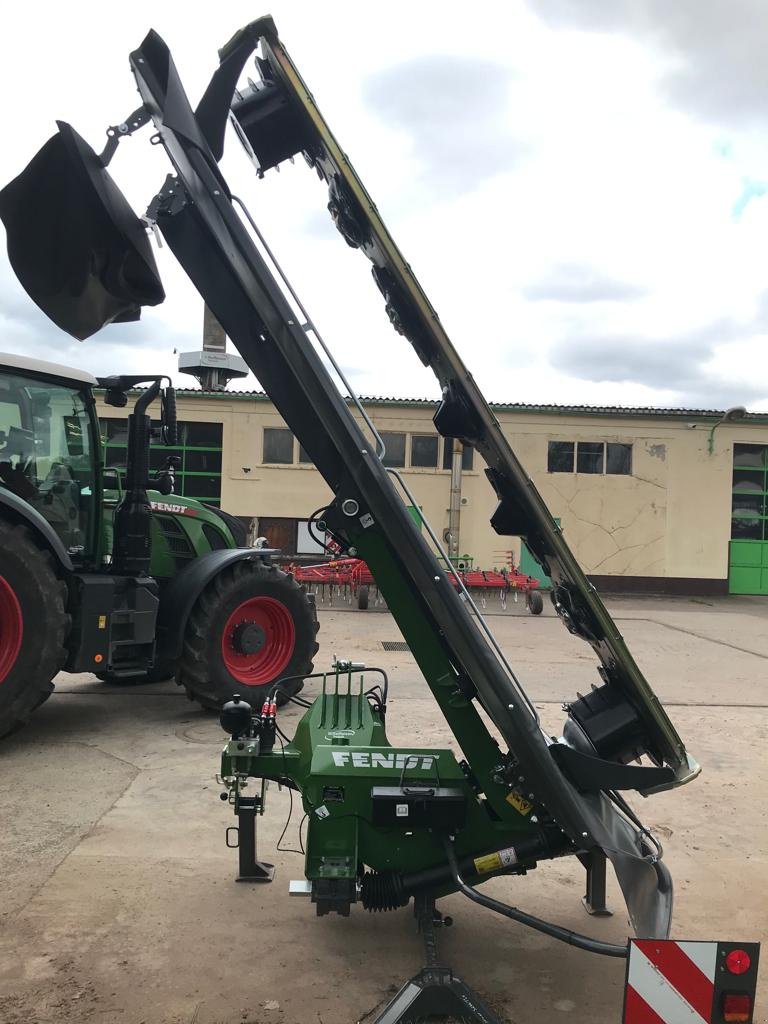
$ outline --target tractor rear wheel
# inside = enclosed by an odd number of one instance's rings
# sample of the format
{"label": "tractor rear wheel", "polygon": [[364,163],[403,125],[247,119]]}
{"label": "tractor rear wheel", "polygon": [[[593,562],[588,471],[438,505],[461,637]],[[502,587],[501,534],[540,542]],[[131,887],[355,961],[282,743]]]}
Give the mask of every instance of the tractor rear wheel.
{"label": "tractor rear wheel", "polygon": [[[312,672],[312,659],[319,648],[315,638],[318,626],[314,604],[293,578],[273,565],[255,561],[240,561],[222,570],[200,595],[187,621],[183,651],[178,667],[177,680],[193,699],[208,707],[219,708],[237,693],[257,708],[273,685],[283,677],[307,675]],[[285,685],[285,693],[278,693],[277,703],[281,705],[302,688],[303,680],[297,679]]]}
{"label": "tractor rear wheel", "polygon": [[64,663],[66,656],[64,644],[70,621],[65,609],[67,594],[66,584],[56,575],[53,558],[47,550],[38,546],[32,532],[24,526],[0,520],[0,736],[13,732],[27,721],[32,712],[49,697],[53,689],[53,679]]}

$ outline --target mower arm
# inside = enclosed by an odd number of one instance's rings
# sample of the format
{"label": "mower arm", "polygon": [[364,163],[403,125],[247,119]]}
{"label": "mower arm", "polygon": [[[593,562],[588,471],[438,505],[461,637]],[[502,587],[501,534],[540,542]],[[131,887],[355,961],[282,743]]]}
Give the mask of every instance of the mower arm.
{"label": "mower arm", "polygon": [[[513,782],[522,779],[532,801],[554,819],[578,849],[602,848],[613,861],[637,930],[650,936],[667,933],[672,897],[670,878],[653,856],[644,835],[614,808],[602,789],[584,788],[550,756],[552,741],[540,728],[535,709],[514,677],[485,639],[412,519],[393,483],[330,377],[233,206],[231,194],[186,97],[166,44],[152,31],[130,59],[140,92],[175,170],[149,210],[175,255],[336,496],[322,517],[345,549],[355,548],[370,567],[494,813],[503,819],[516,817],[508,799]],[[588,637],[603,661],[605,686],[619,691],[621,714],[634,716],[635,747],[650,754],[661,770],[664,786],[686,780],[695,771],[679,738],[628,654],[600,600],[585,580],[489,410],[435,318],[433,331],[416,330],[432,315],[429,306],[419,307],[419,320],[410,331],[424,360],[434,367],[446,391],[435,425],[447,436],[458,436],[475,445],[489,464],[489,475],[501,501],[494,525],[503,532],[521,531],[554,579],[557,607],[572,629]],[[509,749],[502,754],[480,717],[475,701],[491,716]],[[389,289],[388,304],[404,302],[402,286],[396,280]],[[617,761],[600,757],[606,789],[612,786],[610,770]],[[412,313],[415,300],[400,308]]]}

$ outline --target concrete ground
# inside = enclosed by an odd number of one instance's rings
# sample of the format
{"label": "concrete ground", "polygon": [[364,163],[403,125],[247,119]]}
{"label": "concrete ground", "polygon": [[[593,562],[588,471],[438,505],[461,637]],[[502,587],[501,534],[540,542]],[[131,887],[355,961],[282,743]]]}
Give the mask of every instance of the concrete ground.
{"label": "concrete ground", "polygon": [[[287,898],[288,879],[302,877],[302,856],[274,850],[288,812],[288,795],[272,786],[268,813],[260,823],[260,854],[278,865],[272,886],[237,885],[233,881],[236,854],[224,846],[224,829],[234,822],[214,780],[223,738],[216,719],[189,703],[173,683],[129,688],[103,685],[90,676],[61,676],[54,696],[35,714],[32,725],[0,745],[0,1024],[343,1024],[373,1021],[376,1008],[421,965],[421,951],[409,910],[372,917],[355,907],[350,918],[316,918],[308,900]],[[712,601],[626,599],[609,601],[620,628],[704,772],[694,785],[633,804],[663,840],[676,887],[675,937],[764,939],[768,930],[768,726],[768,602],[753,598]],[[443,902],[456,924],[440,936],[445,959],[511,1024],[560,1021],[572,1024],[612,1024],[620,1019],[624,964],[566,947],[453,896]],[[391,679],[388,727],[392,743],[450,744],[451,739],[409,653],[384,653],[380,641],[400,638],[390,614],[321,605],[321,660],[345,654],[389,669]],[[596,680],[591,650],[564,630],[548,608],[538,619],[511,605],[506,614],[489,605],[490,622],[552,732],[564,719],[559,704]],[[580,907],[583,879],[577,863],[547,863],[523,879],[493,880],[486,889],[541,916],[610,941],[623,941],[629,932],[615,884],[608,890],[614,917],[591,920]],[[768,1022],[768,994],[764,983],[755,1022]],[[283,844],[296,847],[299,815],[295,813]],[[299,708],[283,711],[282,728],[291,733]]]}

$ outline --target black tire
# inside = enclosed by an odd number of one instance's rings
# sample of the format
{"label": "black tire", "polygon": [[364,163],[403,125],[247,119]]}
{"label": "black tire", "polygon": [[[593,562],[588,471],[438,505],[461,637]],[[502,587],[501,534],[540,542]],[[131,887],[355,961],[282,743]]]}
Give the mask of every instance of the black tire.
{"label": "black tire", "polygon": [[5,596],[0,598],[0,613],[4,620],[0,625],[0,654],[0,736],[13,732],[27,722],[32,712],[49,697],[54,688],[53,679],[64,664],[66,657],[65,642],[71,621],[66,612],[67,585],[57,576],[54,559],[48,550],[37,544],[33,532],[23,525],[0,520],[0,588]]}
{"label": "black tire", "polygon": [[531,615],[540,615],[543,610],[543,597],[540,591],[537,590],[533,590],[528,592],[526,599],[527,609]]}
{"label": "black tire", "polygon": [[[186,689],[189,696],[206,707],[218,709],[236,694],[258,708],[274,683],[283,677],[308,675],[313,670],[312,660],[318,649],[316,638],[318,624],[314,601],[293,578],[273,565],[257,561],[240,561],[225,568],[203,591],[193,608],[186,626],[183,651],[178,667],[177,682]],[[269,626],[262,631],[263,643],[257,652],[247,656],[238,652],[235,631],[228,632],[228,624],[245,603],[253,600],[274,609],[278,628],[292,622],[293,637],[290,641],[283,635],[283,652],[278,661],[269,662],[270,636],[278,633]],[[252,657],[264,670],[253,675],[259,682],[247,683],[231,673],[232,658]],[[277,702],[281,706],[303,687],[303,680],[297,679],[285,686],[285,692],[278,693]],[[254,624],[241,622],[234,630]],[[230,668],[225,660],[225,648],[230,659]]]}
{"label": "black tire", "polygon": [[369,606],[369,585],[362,585],[358,588],[357,595],[357,606],[359,610],[367,610]]}

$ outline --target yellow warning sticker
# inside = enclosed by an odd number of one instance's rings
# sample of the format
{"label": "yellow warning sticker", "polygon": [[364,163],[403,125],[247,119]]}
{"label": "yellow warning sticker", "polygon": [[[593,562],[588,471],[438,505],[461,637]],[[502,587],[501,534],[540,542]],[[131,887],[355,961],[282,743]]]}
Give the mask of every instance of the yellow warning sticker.
{"label": "yellow warning sticker", "polygon": [[502,867],[501,857],[497,852],[474,859],[474,863],[475,869],[478,874],[489,873],[498,870]]}
{"label": "yellow warning sticker", "polygon": [[487,855],[474,859],[473,863],[478,874],[488,873],[508,868],[514,866],[518,860],[516,852],[512,846]]}
{"label": "yellow warning sticker", "polygon": [[100,615],[98,618],[98,629],[102,630],[106,628],[107,619],[107,615]]}
{"label": "yellow warning sticker", "polygon": [[512,790],[506,797],[506,801],[512,805],[520,814],[525,815],[529,814],[533,807],[533,803],[525,798],[520,794]]}

